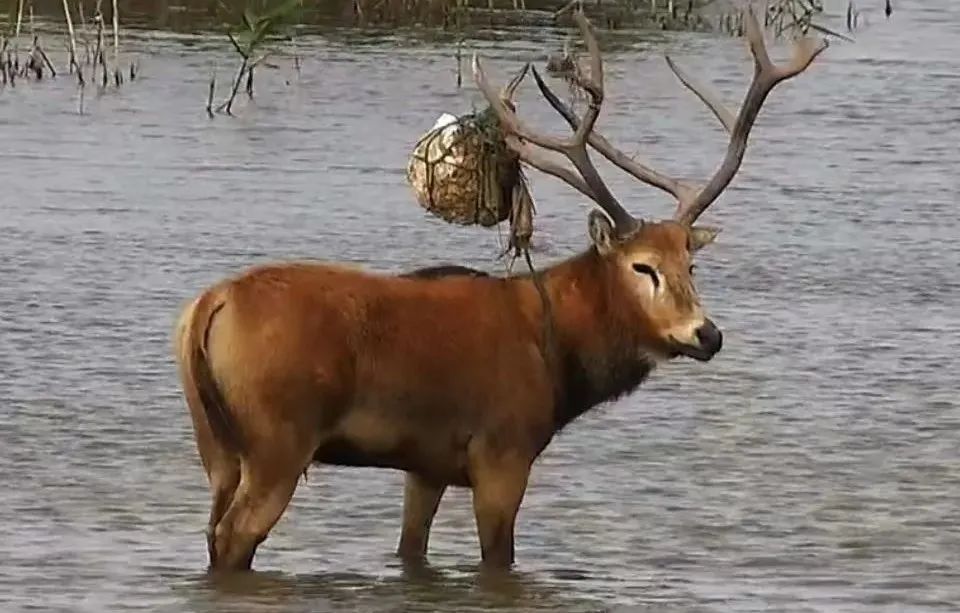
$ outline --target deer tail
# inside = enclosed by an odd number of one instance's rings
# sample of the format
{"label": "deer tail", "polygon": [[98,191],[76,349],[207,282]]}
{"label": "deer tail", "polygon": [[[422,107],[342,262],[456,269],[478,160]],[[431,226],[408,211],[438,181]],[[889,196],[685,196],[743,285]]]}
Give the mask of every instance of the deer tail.
{"label": "deer tail", "polygon": [[210,365],[208,346],[210,328],[215,316],[227,304],[224,296],[214,290],[204,293],[184,310],[177,327],[177,358],[180,363],[182,384],[186,395],[191,396],[202,406],[206,419],[215,439],[228,450],[241,455],[244,449],[243,441],[230,410]]}

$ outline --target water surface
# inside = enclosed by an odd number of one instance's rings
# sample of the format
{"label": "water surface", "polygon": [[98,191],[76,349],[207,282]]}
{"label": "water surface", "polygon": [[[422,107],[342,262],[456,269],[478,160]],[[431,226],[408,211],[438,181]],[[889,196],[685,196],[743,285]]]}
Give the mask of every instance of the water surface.
{"label": "water surface", "polygon": [[[213,584],[204,577],[207,491],[169,351],[177,309],[205,285],[254,263],[302,257],[344,260],[391,272],[447,261],[499,270],[497,232],[451,227],[422,213],[405,182],[404,169],[411,146],[442,112],[464,112],[481,101],[472,86],[456,90],[451,46],[405,39],[356,39],[343,31],[300,40],[302,71],[284,59],[258,77],[256,99],[239,103],[236,118],[207,119],[203,109],[210,70],[216,61],[222,83],[233,73],[228,47],[219,39],[145,31],[129,42],[141,63],[141,77],[117,91],[87,92],[85,115],[76,114],[76,89],[67,77],[0,90],[0,445],[0,599],[4,610],[149,611],[596,611],[930,611],[960,609],[960,452],[956,395],[960,291],[957,201],[960,190],[960,6],[948,0],[901,1],[889,23],[877,11],[855,44],[834,43],[807,74],[777,88],[760,117],[741,174],[705,217],[725,230],[697,262],[703,303],[726,334],[724,351],[708,365],[683,361],[665,367],[635,395],[584,416],[554,441],[535,468],[519,521],[516,571],[510,581],[491,584],[474,569],[478,553],[469,498],[464,490],[447,493],[433,532],[430,570],[403,569],[393,557],[401,509],[401,474],[373,469],[314,469],[256,558],[257,574],[230,584]],[[608,101],[599,126],[612,140],[669,172],[705,178],[719,161],[726,139],[712,117],[672,77],[661,57],[665,49],[737,101],[751,72],[743,46],[730,39],[678,34],[621,43],[607,58]],[[531,175],[538,207],[536,260],[545,265],[585,248],[587,204],[554,178]],[[514,32],[476,44],[497,80],[558,44],[561,36]],[[612,188],[633,211],[652,217],[671,213],[665,197],[603,166]],[[536,126],[563,132],[530,80],[521,91],[519,106]]]}

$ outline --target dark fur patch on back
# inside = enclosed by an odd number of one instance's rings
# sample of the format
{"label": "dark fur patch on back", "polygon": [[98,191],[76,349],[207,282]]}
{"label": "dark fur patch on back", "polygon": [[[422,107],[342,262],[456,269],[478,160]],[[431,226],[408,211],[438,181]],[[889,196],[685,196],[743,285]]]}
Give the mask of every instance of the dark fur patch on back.
{"label": "dark fur patch on back", "polygon": [[458,275],[476,277],[489,277],[490,275],[483,271],[459,265],[437,265],[439,266],[426,267],[398,275],[404,278],[437,279],[449,276],[454,276]]}

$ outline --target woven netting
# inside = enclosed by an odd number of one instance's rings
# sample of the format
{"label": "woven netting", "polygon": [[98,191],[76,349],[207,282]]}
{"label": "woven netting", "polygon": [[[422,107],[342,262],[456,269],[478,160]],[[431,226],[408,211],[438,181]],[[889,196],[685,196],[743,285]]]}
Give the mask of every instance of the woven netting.
{"label": "woven netting", "polygon": [[525,186],[518,157],[508,149],[502,137],[497,120],[490,108],[480,112],[454,118],[449,123],[436,125],[416,143],[407,167],[407,178],[414,190],[418,203],[426,210],[450,223],[491,227],[510,218],[514,199],[514,187]]}

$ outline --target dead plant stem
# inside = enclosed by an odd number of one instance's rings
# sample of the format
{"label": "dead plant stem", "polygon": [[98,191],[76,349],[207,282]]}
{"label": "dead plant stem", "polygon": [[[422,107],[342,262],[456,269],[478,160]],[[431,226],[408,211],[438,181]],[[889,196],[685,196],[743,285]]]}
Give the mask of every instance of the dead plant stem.
{"label": "dead plant stem", "polygon": [[63,6],[69,35],[70,47],[70,67],[71,73],[75,66],[78,72],[78,78],[81,84],[83,80],[82,71],[77,60],[76,41],[75,33],[69,7],[68,0],[63,0]]}
{"label": "dead plant stem", "polygon": [[113,12],[112,19],[114,43],[113,56],[113,65],[115,73],[115,81],[118,88],[122,80],[119,61],[119,21],[118,0],[113,0],[112,5]]}

